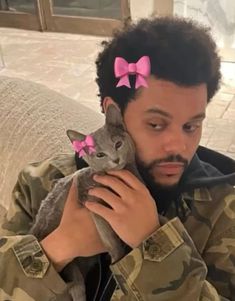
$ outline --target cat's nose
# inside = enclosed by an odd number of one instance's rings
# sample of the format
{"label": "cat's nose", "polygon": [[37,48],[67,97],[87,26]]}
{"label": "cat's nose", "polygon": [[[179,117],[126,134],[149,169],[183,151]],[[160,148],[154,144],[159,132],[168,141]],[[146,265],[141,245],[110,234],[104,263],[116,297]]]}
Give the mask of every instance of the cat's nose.
{"label": "cat's nose", "polygon": [[118,164],[120,160],[119,158],[115,159],[113,162],[116,164]]}

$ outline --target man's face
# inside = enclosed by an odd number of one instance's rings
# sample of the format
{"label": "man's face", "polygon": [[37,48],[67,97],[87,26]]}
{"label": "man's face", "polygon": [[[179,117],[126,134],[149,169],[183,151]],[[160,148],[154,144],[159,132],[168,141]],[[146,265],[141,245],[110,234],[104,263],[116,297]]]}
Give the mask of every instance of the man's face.
{"label": "man's face", "polygon": [[171,82],[150,78],[147,80],[149,88],[143,88],[135,100],[129,103],[124,113],[124,121],[128,131],[135,143],[137,152],[137,160],[139,165],[156,184],[165,187],[170,187],[176,185],[193,156],[198,146],[201,137],[202,127],[202,122],[205,117],[205,113],[207,102],[207,89],[205,84],[192,87],[181,87]]}

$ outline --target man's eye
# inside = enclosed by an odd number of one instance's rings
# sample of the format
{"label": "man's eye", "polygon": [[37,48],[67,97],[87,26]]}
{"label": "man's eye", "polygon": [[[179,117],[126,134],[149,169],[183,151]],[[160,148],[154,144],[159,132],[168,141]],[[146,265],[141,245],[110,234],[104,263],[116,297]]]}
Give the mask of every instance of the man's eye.
{"label": "man's eye", "polygon": [[185,124],[183,127],[184,131],[190,133],[195,132],[200,126],[200,124]]}
{"label": "man's eye", "polygon": [[159,131],[163,129],[165,126],[166,125],[154,123],[149,123],[149,126],[155,130]]}

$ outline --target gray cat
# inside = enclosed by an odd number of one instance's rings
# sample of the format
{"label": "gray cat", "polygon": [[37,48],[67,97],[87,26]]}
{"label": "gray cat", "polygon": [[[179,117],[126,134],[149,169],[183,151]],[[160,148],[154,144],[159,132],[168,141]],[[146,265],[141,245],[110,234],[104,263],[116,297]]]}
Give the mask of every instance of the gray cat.
{"label": "gray cat", "polygon": [[[93,149],[90,153],[88,145],[83,148],[83,158],[89,166],[77,171],[73,174],[58,180],[53,189],[42,202],[40,207],[34,224],[31,231],[40,241],[58,227],[63,211],[64,206],[73,178],[76,178],[78,190],[78,199],[81,205],[87,200],[98,202],[106,205],[103,200],[88,195],[88,190],[93,187],[102,186],[93,180],[93,174],[104,174],[108,170],[128,169],[140,179],[141,179],[136,167],[135,160],[135,150],[133,142],[126,130],[120,112],[114,105],[110,105],[107,110],[105,123],[103,127],[90,134],[95,144]],[[102,218],[96,214],[92,214],[95,223],[100,236],[110,255],[113,263],[124,255],[124,247],[123,243],[118,236],[112,229],[110,225]],[[68,129],[67,134],[73,144],[76,141],[83,141],[87,136]]]}

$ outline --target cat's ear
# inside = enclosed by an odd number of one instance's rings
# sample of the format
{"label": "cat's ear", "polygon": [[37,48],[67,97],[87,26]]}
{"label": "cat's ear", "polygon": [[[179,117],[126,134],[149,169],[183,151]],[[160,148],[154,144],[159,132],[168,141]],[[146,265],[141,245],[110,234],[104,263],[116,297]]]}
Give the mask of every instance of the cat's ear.
{"label": "cat's ear", "polygon": [[107,108],[106,113],[106,123],[107,125],[111,125],[120,127],[124,127],[122,128],[125,129],[125,127],[122,116],[120,111],[114,104],[110,104]]}
{"label": "cat's ear", "polygon": [[68,130],[66,131],[67,135],[72,143],[73,143],[73,141],[77,140],[81,141],[85,139],[86,135],[83,134],[79,132],[72,130]]}

